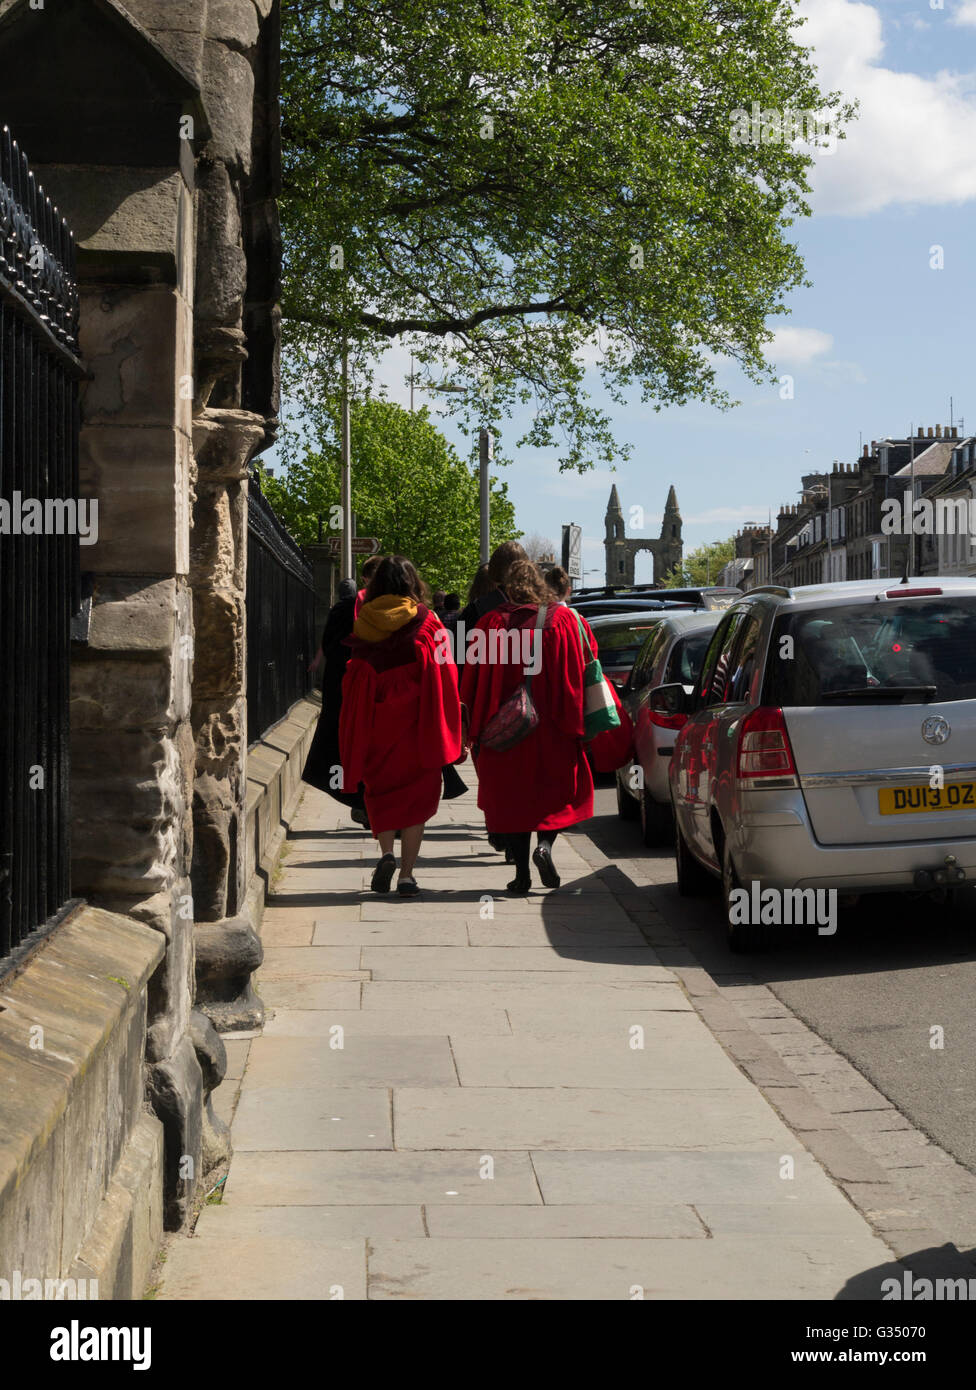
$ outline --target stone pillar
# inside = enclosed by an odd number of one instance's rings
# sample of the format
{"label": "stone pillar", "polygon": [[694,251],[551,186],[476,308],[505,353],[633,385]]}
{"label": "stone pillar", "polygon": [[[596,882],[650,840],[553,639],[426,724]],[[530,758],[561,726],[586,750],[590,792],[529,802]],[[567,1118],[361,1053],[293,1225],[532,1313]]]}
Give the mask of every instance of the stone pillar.
{"label": "stone pillar", "polygon": [[254,923],[246,913],[245,760],[248,735],[246,720],[246,629],[247,483],[250,460],[273,439],[277,420],[277,297],[280,260],[275,202],[278,166],[277,133],[278,8],[277,1],[225,0],[208,8],[202,59],[203,86],[211,122],[211,135],[197,169],[198,189],[194,430],[198,475],[191,576],[197,643],[192,698],[192,720],[195,746],[193,894],[196,920],[197,1006],[221,1032],[249,1029],[262,1023],[265,1011],[249,980],[263,956]]}

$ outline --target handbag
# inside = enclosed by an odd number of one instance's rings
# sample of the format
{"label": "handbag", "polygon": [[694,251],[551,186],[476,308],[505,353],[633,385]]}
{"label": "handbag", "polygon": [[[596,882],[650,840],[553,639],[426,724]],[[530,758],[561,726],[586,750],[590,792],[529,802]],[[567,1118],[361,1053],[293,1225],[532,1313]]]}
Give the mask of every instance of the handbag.
{"label": "handbag", "polygon": [[[539,716],[531,696],[532,674],[526,674],[518,687],[485,725],[478,739],[479,750],[484,747],[500,753],[518,744],[538,726]],[[534,631],[538,634],[544,623],[548,605],[541,605],[537,613]]]}
{"label": "handbag", "polygon": [[577,621],[581,645],[585,656],[589,657],[584,672],[583,712],[584,716],[584,740],[588,741],[600,734],[619,726],[621,722],[613,691],[603,673],[600,661],[593,654],[586,636],[579,613],[573,610]]}

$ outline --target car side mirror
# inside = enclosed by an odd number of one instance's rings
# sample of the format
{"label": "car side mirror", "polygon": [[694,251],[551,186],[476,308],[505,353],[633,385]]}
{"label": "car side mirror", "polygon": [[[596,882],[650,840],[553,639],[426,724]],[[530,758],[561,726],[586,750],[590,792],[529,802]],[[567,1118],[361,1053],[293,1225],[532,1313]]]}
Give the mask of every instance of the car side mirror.
{"label": "car side mirror", "polygon": [[686,714],[690,712],[691,700],[684,687],[681,683],[672,683],[655,687],[651,692],[648,698],[648,707],[654,713],[671,716]]}

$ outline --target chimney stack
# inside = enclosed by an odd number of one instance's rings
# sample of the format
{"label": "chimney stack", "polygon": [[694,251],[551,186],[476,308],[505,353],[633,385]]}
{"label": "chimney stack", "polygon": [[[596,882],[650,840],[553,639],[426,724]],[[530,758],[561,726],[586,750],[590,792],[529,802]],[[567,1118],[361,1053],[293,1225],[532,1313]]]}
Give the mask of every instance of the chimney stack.
{"label": "chimney stack", "polygon": [[935,436],[938,440],[942,438],[942,427],[940,423],[935,426]]}
{"label": "chimney stack", "polygon": [[927,437],[930,439],[934,438],[933,427],[928,427],[927,433]]}

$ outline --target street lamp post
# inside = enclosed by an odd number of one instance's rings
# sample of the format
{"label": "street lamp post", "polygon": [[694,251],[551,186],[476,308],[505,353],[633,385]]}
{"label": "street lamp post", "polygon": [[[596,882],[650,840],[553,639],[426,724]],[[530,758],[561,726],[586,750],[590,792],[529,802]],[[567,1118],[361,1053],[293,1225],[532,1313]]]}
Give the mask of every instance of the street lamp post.
{"label": "street lamp post", "polygon": [[480,526],[480,564],[487,564],[489,559],[490,541],[490,516],[489,463],[493,456],[493,434],[483,426],[479,432],[479,504]]}
{"label": "street lamp post", "polygon": [[353,573],[352,549],[351,470],[351,438],[348,370],[348,345],[344,342],[342,356],[341,420],[341,500],[342,525],[340,571],[342,578],[351,578]]}

